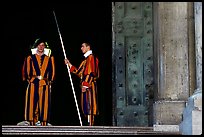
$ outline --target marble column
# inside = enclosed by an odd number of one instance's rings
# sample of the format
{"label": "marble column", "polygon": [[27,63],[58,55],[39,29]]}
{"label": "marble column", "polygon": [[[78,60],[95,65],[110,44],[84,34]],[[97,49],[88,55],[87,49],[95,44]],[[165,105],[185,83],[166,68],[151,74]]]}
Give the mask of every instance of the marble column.
{"label": "marble column", "polygon": [[154,111],[154,118],[153,123],[155,127],[159,125],[176,125],[176,130],[178,130],[178,125],[182,120],[182,114],[185,107],[185,102],[189,96],[189,53],[189,41],[188,28],[189,22],[188,18],[189,14],[188,7],[189,2],[155,2],[154,5],[154,53],[155,57],[154,62],[156,70],[155,73],[155,85],[157,85],[155,95],[155,102],[153,107]]}
{"label": "marble column", "polygon": [[196,91],[198,92],[202,92],[202,2],[195,2],[195,38],[196,44],[195,42],[196,56],[196,86],[197,90]]}
{"label": "marble column", "polygon": [[202,133],[202,2],[195,2],[194,5],[195,26],[195,46],[196,66],[196,88],[194,94],[188,98],[188,102],[186,103],[186,107],[183,113],[183,120],[179,126],[180,130],[180,132],[184,135],[201,135]]}

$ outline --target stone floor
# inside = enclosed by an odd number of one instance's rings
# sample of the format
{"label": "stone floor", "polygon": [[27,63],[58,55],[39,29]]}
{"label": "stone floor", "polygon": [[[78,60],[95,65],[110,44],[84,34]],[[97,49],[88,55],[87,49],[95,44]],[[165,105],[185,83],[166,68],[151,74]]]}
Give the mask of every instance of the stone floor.
{"label": "stone floor", "polygon": [[178,132],[157,131],[155,131],[154,132],[153,127],[130,127],[102,126],[39,126],[19,125],[2,125],[2,134],[5,135],[180,135],[180,133]]}

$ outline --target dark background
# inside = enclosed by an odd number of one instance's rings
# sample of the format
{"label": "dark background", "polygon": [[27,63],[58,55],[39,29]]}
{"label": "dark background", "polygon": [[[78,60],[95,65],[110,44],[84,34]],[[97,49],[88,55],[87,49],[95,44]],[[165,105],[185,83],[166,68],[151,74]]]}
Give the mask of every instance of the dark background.
{"label": "dark background", "polygon": [[[70,2],[62,3],[41,3],[37,2],[30,3],[9,3],[5,5],[6,7],[3,13],[5,18],[3,21],[3,39],[5,43],[2,45],[4,53],[3,60],[1,67],[3,68],[1,82],[2,87],[1,91],[3,100],[1,113],[3,113],[2,120],[2,125],[14,125],[24,120],[24,114],[25,92],[28,83],[22,81],[21,71],[24,59],[30,52],[30,48],[37,38],[42,37],[46,39],[50,47],[55,58],[56,72],[56,78],[52,86],[51,124],[54,125],[76,126],[80,125],[79,119],[67,69],[64,63],[64,56],[56,23],[54,17],[53,11],[55,11],[67,57],[71,62],[74,65],[78,67],[84,57],[80,50],[82,42],[86,41],[92,44],[93,48],[93,52],[97,55],[99,59],[101,76],[98,82],[98,94],[100,115],[96,117],[96,125],[103,126],[112,125],[112,112],[111,63],[112,45],[111,22],[111,2],[76,2],[68,3]],[[80,99],[79,78],[72,74],[72,78],[79,108],[80,109]],[[80,110],[82,120],[85,121]]]}

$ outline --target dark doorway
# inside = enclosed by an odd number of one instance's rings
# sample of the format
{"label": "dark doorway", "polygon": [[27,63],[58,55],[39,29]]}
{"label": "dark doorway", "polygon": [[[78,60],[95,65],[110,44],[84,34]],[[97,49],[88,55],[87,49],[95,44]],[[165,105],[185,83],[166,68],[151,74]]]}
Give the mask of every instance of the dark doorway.
{"label": "dark doorway", "polygon": [[[52,86],[52,101],[51,124],[55,125],[76,126],[80,125],[76,107],[67,69],[64,63],[64,57],[59,36],[53,14],[53,9],[56,15],[67,57],[74,65],[78,66],[83,58],[80,48],[82,42],[87,41],[93,45],[93,52],[98,56],[100,63],[101,76],[98,82],[99,106],[100,115],[96,119],[96,125],[103,126],[108,126],[112,125],[112,110],[111,65],[112,44],[111,23],[111,3],[98,3],[100,2],[84,3],[77,2],[75,3],[49,3],[45,4],[33,3],[21,5],[20,4],[14,5],[16,4],[9,5],[9,9],[2,14],[5,14],[4,27],[4,34],[3,32],[5,43],[4,50],[6,53],[3,59],[6,63],[2,66],[5,70],[3,71],[4,77],[2,90],[3,96],[3,108],[2,125],[15,125],[19,122],[24,120],[24,107],[26,84],[22,81],[21,74],[21,70],[25,56],[29,54],[31,46],[36,38],[44,36],[46,38],[55,58],[56,66],[56,79]],[[73,75],[72,76],[73,82],[79,106],[80,108],[80,98],[79,79]],[[82,114],[81,112],[82,120],[84,120]]]}

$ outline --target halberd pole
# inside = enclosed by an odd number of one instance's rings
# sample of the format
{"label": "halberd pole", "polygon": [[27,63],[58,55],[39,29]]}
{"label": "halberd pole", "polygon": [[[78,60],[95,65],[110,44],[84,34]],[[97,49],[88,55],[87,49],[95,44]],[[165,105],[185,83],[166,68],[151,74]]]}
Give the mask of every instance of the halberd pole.
{"label": "halberd pole", "polygon": [[[68,64],[66,64],[68,71],[69,76],[71,84],[74,97],[77,110],[80,123],[81,127],[82,125],[82,123],[79,111],[78,106],[78,105],[76,97],[74,88],[71,76],[70,71]],[[64,59],[67,59],[65,51],[64,46],[62,39],[62,38],[59,28],[56,16],[54,10],[53,12],[54,16],[58,31],[60,38],[61,43],[64,55]]]}

